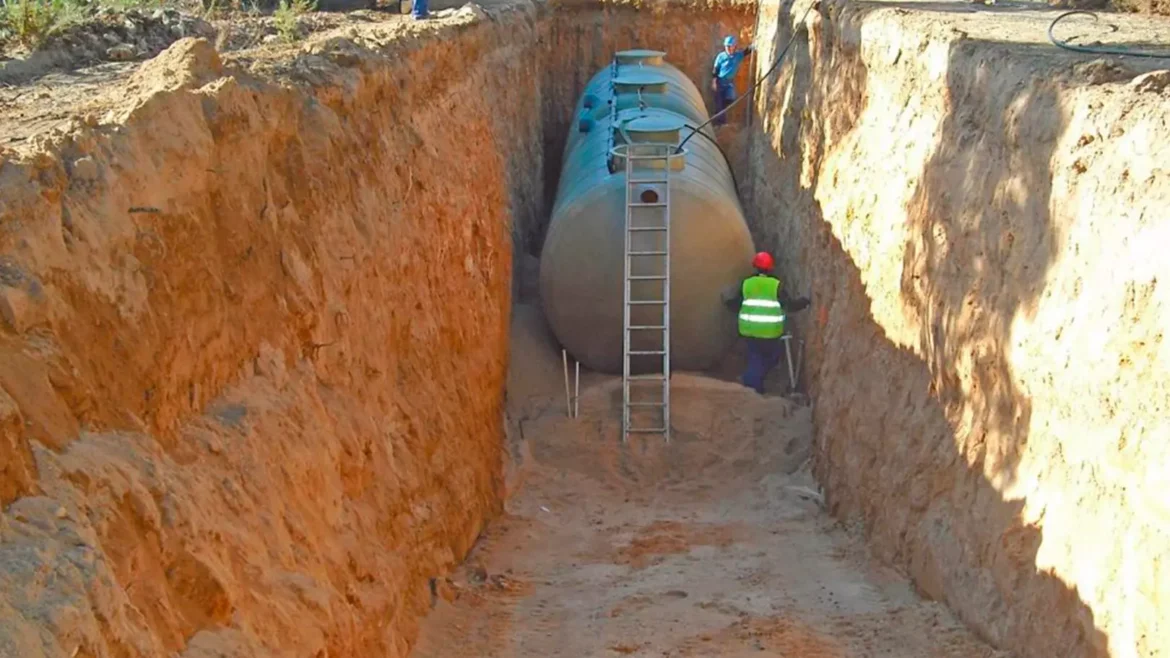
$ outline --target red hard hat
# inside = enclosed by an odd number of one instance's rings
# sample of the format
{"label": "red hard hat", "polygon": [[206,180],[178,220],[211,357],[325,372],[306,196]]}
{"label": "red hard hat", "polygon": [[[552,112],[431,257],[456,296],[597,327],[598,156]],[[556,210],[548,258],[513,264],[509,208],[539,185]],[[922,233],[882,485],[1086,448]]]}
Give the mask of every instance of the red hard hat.
{"label": "red hard hat", "polygon": [[766,252],[759,252],[754,257],[752,263],[753,267],[762,270],[772,270],[774,266],[774,262],[772,256]]}

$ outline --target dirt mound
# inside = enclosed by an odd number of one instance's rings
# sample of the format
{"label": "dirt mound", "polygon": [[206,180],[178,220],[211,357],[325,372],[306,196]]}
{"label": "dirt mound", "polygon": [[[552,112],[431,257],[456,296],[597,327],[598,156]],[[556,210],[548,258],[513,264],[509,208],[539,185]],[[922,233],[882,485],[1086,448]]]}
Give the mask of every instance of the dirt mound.
{"label": "dirt mound", "polygon": [[173,10],[160,8],[148,13],[133,9],[122,12],[104,8],[92,16],[68,25],[53,34],[35,52],[12,52],[13,58],[0,62],[0,83],[11,85],[24,83],[55,70],[66,71],[101,63],[146,59],[157,55],[177,40],[187,37],[215,38],[216,29],[203,19]]}
{"label": "dirt mound", "polygon": [[808,432],[809,410],[781,397],[762,396],[738,384],[687,374],[673,374],[671,381],[671,441],[668,445],[660,434],[633,434],[626,445],[621,442],[622,385],[619,377],[605,377],[581,391],[580,417],[567,423],[563,410],[553,410],[526,423],[525,435],[541,437],[529,445],[533,456],[538,463],[566,468],[617,487],[634,490],[650,485],[669,488],[685,485],[700,472],[715,482],[770,473],[793,473],[809,456]]}
{"label": "dirt mound", "polygon": [[130,86],[133,91],[162,90],[171,90],[202,85],[218,77],[222,72],[222,64],[216,50],[207,40],[188,38],[176,42],[173,46],[156,58],[146,63],[131,77]]}
{"label": "dirt mound", "polygon": [[[510,491],[520,486],[528,467],[535,463],[544,467],[563,468],[632,495],[647,486],[685,488],[688,481],[700,473],[714,481],[796,471],[810,456],[809,432],[810,410],[784,398],[758,394],[740,384],[696,374],[676,373],[671,378],[672,430],[670,446],[657,434],[634,434],[622,445],[622,389],[621,378],[582,370],[580,377],[579,418],[569,420],[566,403],[565,368],[560,349],[536,306],[518,305],[513,309],[507,397],[509,436],[508,477]],[[569,356],[570,387],[575,375]]]}

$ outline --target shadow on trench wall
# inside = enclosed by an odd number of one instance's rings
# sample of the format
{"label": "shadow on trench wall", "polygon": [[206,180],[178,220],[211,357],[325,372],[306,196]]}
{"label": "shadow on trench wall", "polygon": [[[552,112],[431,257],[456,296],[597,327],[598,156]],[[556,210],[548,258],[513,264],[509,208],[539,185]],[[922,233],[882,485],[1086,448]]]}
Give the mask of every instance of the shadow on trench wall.
{"label": "shadow on trench wall", "polygon": [[[1028,438],[1031,400],[1018,386],[1007,355],[1013,318],[1037,300],[1056,252],[1048,201],[1052,182],[1049,160],[1064,126],[1054,84],[1011,86],[1010,81],[1029,80],[1029,47],[970,41],[951,43],[945,85],[950,99],[934,143],[906,209],[902,263],[873,261],[864,273],[836,234],[855,234],[860,217],[825,217],[820,199],[850,191],[822,179],[828,135],[835,146],[862,118],[872,77],[859,51],[864,10],[842,15],[797,38],[780,73],[760,90],[760,119],[751,127],[752,173],[748,204],[759,246],[777,251],[784,277],[795,293],[813,292],[813,309],[794,317],[794,330],[808,340],[808,385],[815,404],[817,478],[826,486],[834,515],[862,519],[878,556],[907,570],[923,594],[946,601],[964,621],[989,642],[1035,657],[1102,658],[1109,655],[1106,635],[1095,626],[1093,611],[1057,576],[1036,566],[1043,531],[1020,518],[1025,500],[1005,500],[999,490],[1012,481]],[[900,299],[907,325],[920,328],[912,350],[894,342],[871,311],[874,301],[866,285],[882,267],[901,272]],[[882,163],[869,164],[870,189],[849,193],[876,201],[892,182],[882,179]],[[793,29],[791,12],[781,8],[771,55],[773,60]]]}

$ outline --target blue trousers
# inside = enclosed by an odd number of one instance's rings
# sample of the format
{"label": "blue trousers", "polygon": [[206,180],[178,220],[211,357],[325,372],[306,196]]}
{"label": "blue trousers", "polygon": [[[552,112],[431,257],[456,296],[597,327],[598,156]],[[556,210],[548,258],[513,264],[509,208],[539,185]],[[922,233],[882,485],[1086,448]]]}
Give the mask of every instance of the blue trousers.
{"label": "blue trousers", "polygon": [[760,394],[764,394],[764,381],[769,372],[778,364],[783,353],[782,341],[777,339],[744,338],[747,342],[747,365],[741,380],[744,385],[753,389]]}
{"label": "blue trousers", "polygon": [[428,0],[412,0],[412,12],[415,19],[427,18],[428,14]]}
{"label": "blue trousers", "polygon": [[[736,99],[736,91],[734,85],[731,81],[718,80],[716,90],[715,97],[716,113],[720,112],[730,105]],[[712,121],[716,125],[722,125],[726,123],[727,115],[725,114],[717,117]]]}

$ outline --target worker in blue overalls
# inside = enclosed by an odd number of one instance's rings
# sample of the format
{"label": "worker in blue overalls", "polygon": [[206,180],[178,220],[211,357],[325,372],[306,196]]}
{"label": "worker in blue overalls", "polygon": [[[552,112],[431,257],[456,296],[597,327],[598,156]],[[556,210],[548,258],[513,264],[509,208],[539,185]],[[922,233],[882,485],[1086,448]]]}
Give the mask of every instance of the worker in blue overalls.
{"label": "worker in blue overalls", "polygon": [[[733,102],[737,95],[734,79],[739,67],[746,55],[754,50],[754,45],[749,45],[743,50],[738,50],[736,37],[728,34],[723,41],[724,49],[715,57],[712,72],[712,89],[715,93],[716,105],[716,113],[721,112]],[[723,125],[726,120],[726,115],[717,115],[713,121],[714,125]]]}

